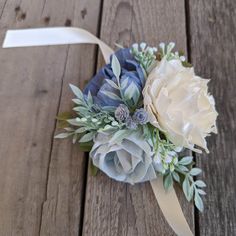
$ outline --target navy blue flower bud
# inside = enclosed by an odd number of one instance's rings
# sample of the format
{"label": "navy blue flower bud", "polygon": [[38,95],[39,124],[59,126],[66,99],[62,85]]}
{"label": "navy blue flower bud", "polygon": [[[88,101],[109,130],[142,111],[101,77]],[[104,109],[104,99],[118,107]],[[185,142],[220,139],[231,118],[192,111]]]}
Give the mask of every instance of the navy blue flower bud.
{"label": "navy blue flower bud", "polygon": [[133,120],[137,123],[142,125],[146,124],[149,120],[148,113],[142,108],[138,109],[137,109],[134,114],[133,116]]}
{"label": "navy blue flower bud", "polygon": [[127,106],[123,104],[121,104],[116,108],[115,113],[115,118],[119,121],[125,121],[129,116],[129,110]]}
{"label": "navy blue flower bud", "polygon": [[125,123],[127,128],[130,129],[134,130],[137,129],[137,123],[130,117],[127,118]]}

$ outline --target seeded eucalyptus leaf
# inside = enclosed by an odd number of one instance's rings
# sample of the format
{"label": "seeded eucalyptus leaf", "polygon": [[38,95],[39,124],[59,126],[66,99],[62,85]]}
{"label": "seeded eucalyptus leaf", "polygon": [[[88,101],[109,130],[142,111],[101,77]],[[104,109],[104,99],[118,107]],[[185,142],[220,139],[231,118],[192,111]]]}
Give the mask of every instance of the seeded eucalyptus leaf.
{"label": "seeded eucalyptus leaf", "polygon": [[[123,138],[124,140],[124,138],[129,136],[132,132],[131,130],[123,129],[124,130],[119,130],[114,134],[110,140],[110,143],[113,143],[122,141]],[[113,126],[112,128],[114,128]]]}
{"label": "seeded eucalyptus leaf", "polygon": [[164,181],[163,185],[164,183],[164,187],[166,190],[171,189],[169,188],[173,186],[173,179],[171,173],[167,174],[169,175],[164,176],[164,180],[162,181]]}
{"label": "seeded eucalyptus leaf", "polygon": [[201,180],[197,180],[196,182],[195,180],[195,185],[197,185],[199,187],[206,187],[206,184]]}
{"label": "seeded eucalyptus leaf", "polygon": [[128,84],[129,79],[128,78],[124,78],[126,79],[122,80],[121,84],[121,88],[122,90],[126,88]]}
{"label": "seeded eucalyptus leaf", "polygon": [[188,165],[192,162],[193,158],[192,156],[185,156],[187,157],[183,157],[178,163],[181,165]]}
{"label": "seeded eucalyptus leaf", "polygon": [[199,175],[202,171],[200,168],[195,168],[191,169],[191,171],[189,173],[190,175],[195,176]]}
{"label": "seeded eucalyptus leaf", "polygon": [[202,195],[206,195],[206,192],[201,189],[198,189],[198,193]]}
{"label": "seeded eucalyptus leaf", "polygon": [[68,119],[67,122],[72,125],[77,126],[81,126],[80,122],[76,121],[76,119]]}
{"label": "seeded eucalyptus leaf", "polygon": [[106,79],[106,82],[112,87],[116,89],[119,89],[118,85],[113,81],[110,79]]}
{"label": "seeded eucalyptus leaf", "polygon": [[196,191],[195,193],[194,202],[196,207],[198,207],[196,208],[200,210],[199,211],[203,212],[204,207],[203,202],[200,196]]}
{"label": "seeded eucalyptus leaf", "polygon": [[87,101],[88,105],[91,106],[93,105],[93,98],[90,91],[88,92]]}
{"label": "seeded eucalyptus leaf", "polygon": [[85,142],[89,142],[89,141],[93,140],[94,134],[94,132],[89,132],[91,133],[88,133],[82,136],[82,138],[78,141],[81,143]]}
{"label": "seeded eucalyptus leaf", "polygon": [[59,139],[66,138],[72,135],[72,133],[61,133],[57,135],[53,138],[55,138]]}
{"label": "seeded eucalyptus leaf", "polygon": [[77,87],[71,84],[69,84],[70,87],[72,91],[76,96],[78,98],[82,100],[83,100],[83,94],[81,90]]}
{"label": "seeded eucalyptus leaf", "polygon": [[74,107],[73,110],[77,112],[79,112],[77,113],[83,116],[85,116],[89,114],[89,112],[87,108],[80,106],[76,107]]}
{"label": "seeded eucalyptus leaf", "polygon": [[84,103],[85,102],[79,99],[75,98],[76,99],[72,99],[73,102],[78,105],[83,105]]}
{"label": "seeded eucalyptus leaf", "polygon": [[124,95],[125,99],[130,100],[132,98],[134,102],[135,105],[138,101],[140,96],[140,92],[136,85],[135,85],[132,81],[126,90],[125,89]]}
{"label": "seeded eucalyptus leaf", "polygon": [[189,194],[187,200],[190,201],[193,197],[194,191],[194,187],[195,186],[191,185],[189,190]]}
{"label": "seeded eucalyptus leaf", "polygon": [[172,172],[172,175],[175,181],[179,183],[180,183],[180,178],[178,173],[176,172]]}
{"label": "seeded eucalyptus leaf", "polygon": [[190,171],[189,170],[186,166],[182,165],[178,165],[178,167],[181,171],[186,172]]}
{"label": "seeded eucalyptus leaf", "polygon": [[112,57],[112,62],[111,64],[112,70],[117,79],[119,79],[121,73],[121,69],[119,61],[115,55],[115,53]]}
{"label": "seeded eucalyptus leaf", "polygon": [[84,127],[81,127],[77,129],[76,128],[75,133],[85,133],[83,132],[87,131],[88,128]]}
{"label": "seeded eucalyptus leaf", "polygon": [[101,91],[101,93],[102,93],[110,98],[114,100],[122,101],[122,99],[117,95],[111,92],[107,91]]}
{"label": "seeded eucalyptus leaf", "polygon": [[190,185],[188,177],[186,176],[184,180],[182,185],[183,191],[187,200],[190,201],[189,198],[190,193],[189,195],[190,192]]}

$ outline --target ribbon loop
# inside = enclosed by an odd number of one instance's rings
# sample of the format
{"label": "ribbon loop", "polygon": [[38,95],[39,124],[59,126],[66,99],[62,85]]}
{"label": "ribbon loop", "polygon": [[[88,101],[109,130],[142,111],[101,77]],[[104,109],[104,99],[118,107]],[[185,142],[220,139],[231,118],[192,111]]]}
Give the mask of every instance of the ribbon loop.
{"label": "ribbon loop", "polygon": [[21,47],[38,46],[60,45],[71,44],[98,44],[101,50],[106,63],[108,63],[110,56],[113,52],[113,51],[109,46],[92,34],[84,29],[71,27],[55,27],[51,28],[44,28],[32,29],[12,30],[8,30],[3,44],[3,48]]}

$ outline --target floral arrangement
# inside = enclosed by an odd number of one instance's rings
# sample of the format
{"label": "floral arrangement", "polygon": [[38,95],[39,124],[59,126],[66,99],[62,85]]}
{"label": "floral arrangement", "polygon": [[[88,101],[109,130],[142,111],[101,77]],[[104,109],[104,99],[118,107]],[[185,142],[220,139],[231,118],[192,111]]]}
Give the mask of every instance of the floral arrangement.
{"label": "floral arrangement", "polygon": [[214,99],[208,92],[208,81],[194,74],[194,70],[181,52],[173,52],[175,44],[170,42],[167,46],[162,42],[158,48],[149,46],[145,43],[134,44],[129,48],[121,48],[110,57],[110,63],[106,64],[88,83],[83,91],[74,85],[70,85],[75,97],[73,101],[75,105],[73,109],[74,114],[70,116],[64,113],[57,118],[61,121],[61,126],[65,131],[57,135],[56,138],[63,138],[72,137],[73,143],[79,143],[82,150],[90,151],[91,166],[95,172],[99,169],[113,179],[133,184],[152,180],[162,176],[164,189],[168,190],[175,182],[181,186],[188,201],[193,200],[197,208],[201,211],[203,210],[203,202],[201,196],[205,194],[202,188],[206,186],[202,180],[196,180],[195,177],[201,173],[201,169],[195,167],[194,157],[182,155],[185,148],[195,152],[200,153],[204,150],[208,153],[206,137],[213,133],[217,133],[216,121],[217,115]]}

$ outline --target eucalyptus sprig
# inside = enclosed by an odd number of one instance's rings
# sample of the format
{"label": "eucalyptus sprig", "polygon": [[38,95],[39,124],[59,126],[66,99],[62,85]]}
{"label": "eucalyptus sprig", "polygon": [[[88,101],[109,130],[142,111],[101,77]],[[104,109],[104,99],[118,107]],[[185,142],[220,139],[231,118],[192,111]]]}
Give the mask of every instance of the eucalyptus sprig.
{"label": "eucalyptus sprig", "polygon": [[55,138],[66,138],[71,136],[73,137],[72,142],[75,143],[78,141],[81,143],[87,143],[91,142],[98,131],[107,131],[114,130],[112,131],[118,130],[124,126],[116,121],[114,117],[111,114],[111,108],[107,107],[101,108],[94,104],[93,99],[90,93],[86,96],[85,96],[80,89],[73,85],[70,85],[71,88],[76,97],[76,98],[71,100],[77,105],[72,109],[76,112],[76,117],[72,119],[67,119],[66,121],[71,126],[63,128],[66,131],[55,136]]}
{"label": "eucalyptus sprig", "polygon": [[194,163],[193,161],[193,157],[191,156],[186,156],[179,160],[176,164],[173,172],[170,172],[164,176],[164,187],[167,189],[171,186],[173,185],[173,181],[175,181],[181,184],[184,193],[187,200],[190,201],[193,199],[196,207],[201,211],[203,211],[204,205],[203,207],[203,202],[201,196],[206,194],[201,188],[207,187],[206,186],[206,184],[201,180],[195,180],[194,177],[200,174],[202,171],[200,168],[192,167]]}

